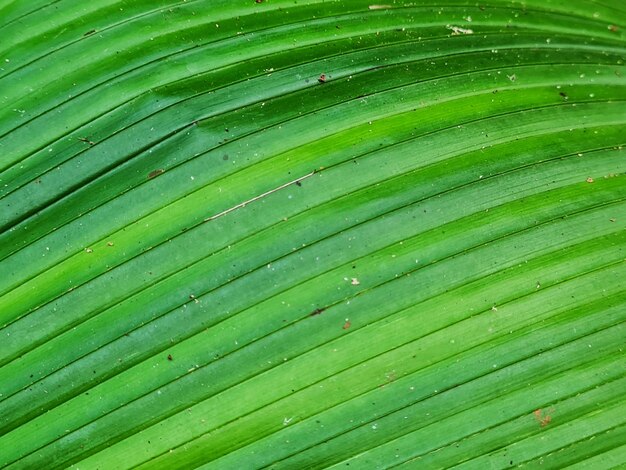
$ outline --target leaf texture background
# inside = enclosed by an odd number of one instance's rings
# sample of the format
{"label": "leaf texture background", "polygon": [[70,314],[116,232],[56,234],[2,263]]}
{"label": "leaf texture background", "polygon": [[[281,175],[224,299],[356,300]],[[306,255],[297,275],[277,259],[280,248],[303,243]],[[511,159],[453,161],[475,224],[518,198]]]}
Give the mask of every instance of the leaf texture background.
{"label": "leaf texture background", "polygon": [[0,468],[153,468],[535,468],[613,468],[626,464],[625,336],[626,306],[626,68],[626,3],[610,0],[462,0],[369,2],[361,0],[92,0],[0,0]]}

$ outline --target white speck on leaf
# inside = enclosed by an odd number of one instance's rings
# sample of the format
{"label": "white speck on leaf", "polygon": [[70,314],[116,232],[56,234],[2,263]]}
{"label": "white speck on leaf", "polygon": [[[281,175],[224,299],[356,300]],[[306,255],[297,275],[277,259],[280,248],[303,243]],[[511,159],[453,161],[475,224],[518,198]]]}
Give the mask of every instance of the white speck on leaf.
{"label": "white speck on leaf", "polygon": [[456,26],[450,25],[446,25],[446,28],[452,31],[452,35],[470,34],[474,33],[472,29],[464,28]]}

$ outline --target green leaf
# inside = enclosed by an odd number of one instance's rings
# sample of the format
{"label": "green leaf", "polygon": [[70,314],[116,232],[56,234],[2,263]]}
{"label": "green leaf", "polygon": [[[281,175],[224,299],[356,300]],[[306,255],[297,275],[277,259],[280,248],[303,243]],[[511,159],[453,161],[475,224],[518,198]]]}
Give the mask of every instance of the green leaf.
{"label": "green leaf", "polygon": [[406,468],[615,467],[626,463],[624,325],[626,321],[626,69],[626,8],[619,2],[583,0],[393,1],[377,4],[360,0],[158,0],[30,1],[0,0],[0,418],[0,468]]}

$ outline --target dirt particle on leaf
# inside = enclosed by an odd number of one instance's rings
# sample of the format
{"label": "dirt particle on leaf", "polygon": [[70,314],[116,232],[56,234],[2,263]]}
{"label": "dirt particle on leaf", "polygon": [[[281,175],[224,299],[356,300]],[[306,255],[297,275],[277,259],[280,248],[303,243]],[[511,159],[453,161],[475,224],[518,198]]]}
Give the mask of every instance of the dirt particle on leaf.
{"label": "dirt particle on leaf", "polygon": [[311,312],[309,316],[314,316],[319,315],[325,311],[325,308],[317,308]]}
{"label": "dirt particle on leaf", "polygon": [[97,31],[94,29],[92,29],[88,31],[83,34],[83,36],[88,36],[93,34]]}
{"label": "dirt particle on leaf", "polygon": [[162,169],[157,169],[152,171],[148,174],[147,178],[150,179],[154,178],[164,173],[164,170]]}
{"label": "dirt particle on leaf", "polygon": [[356,285],[360,285],[360,281],[356,278],[351,278],[351,285],[356,286]]}
{"label": "dirt particle on leaf", "polygon": [[89,139],[85,137],[79,137],[78,140],[85,143],[89,144],[91,146],[95,145],[95,142],[94,142]]}
{"label": "dirt particle on leaf", "polygon": [[169,355],[167,357],[168,361],[173,361],[173,358],[171,354],[167,354]]}
{"label": "dirt particle on leaf", "polygon": [[319,83],[323,83],[322,84],[327,82],[327,78],[326,74],[323,73],[319,76],[318,81]]}
{"label": "dirt particle on leaf", "polygon": [[303,186],[302,185],[301,180],[300,182],[299,180],[294,183],[299,187]]}
{"label": "dirt particle on leaf", "polygon": [[346,320],[342,328],[342,329],[346,330],[350,328],[351,327],[351,323],[347,318]]}
{"label": "dirt particle on leaf", "polygon": [[85,252],[87,253],[91,253],[94,251],[90,248],[85,248]]}
{"label": "dirt particle on leaf", "polygon": [[559,92],[559,94],[564,100],[568,100],[568,95],[564,92]]}
{"label": "dirt particle on leaf", "polygon": [[115,245],[114,244],[113,242],[107,242],[107,246],[111,247]]}
{"label": "dirt particle on leaf", "polygon": [[614,218],[610,218],[609,220],[610,222],[614,222],[617,220]]}
{"label": "dirt particle on leaf", "polygon": [[586,180],[587,183],[593,183],[594,181],[595,180],[591,177],[588,177]]}
{"label": "dirt particle on leaf", "polygon": [[613,32],[617,32],[619,31],[619,27],[611,24],[612,25],[608,25],[608,27],[609,31]]}

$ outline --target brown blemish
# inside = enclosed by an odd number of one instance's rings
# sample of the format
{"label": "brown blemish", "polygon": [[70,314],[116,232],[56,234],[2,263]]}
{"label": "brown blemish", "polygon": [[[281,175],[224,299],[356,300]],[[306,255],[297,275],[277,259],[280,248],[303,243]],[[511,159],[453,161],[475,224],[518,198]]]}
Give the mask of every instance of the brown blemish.
{"label": "brown blemish", "polygon": [[553,412],[553,410],[549,410],[544,413],[543,414],[541,409],[536,409],[533,413],[536,420],[540,425],[541,427],[545,427],[546,426],[550,423],[552,418],[550,414],[549,413]]}
{"label": "brown blemish", "polygon": [[155,178],[156,177],[165,172],[164,171],[163,169],[157,169],[150,172],[147,177],[149,179]]}
{"label": "brown blemish", "polygon": [[351,326],[351,322],[348,320],[346,320],[342,328],[342,329],[346,330],[350,328]]}
{"label": "brown blemish", "polygon": [[173,358],[171,354],[167,354],[169,355],[167,357],[168,361],[173,361]]}
{"label": "brown blemish", "polygon": [[322,84],[327,82],[327,78],[326,74],[323,73],[319,76],[318,81],[319,83],[323,83]]}
{"label": "brown blemish", "polygon": [[325,311],[325,308],[317,308],[311,312],[309,316],[313,316],[318,315]]}

